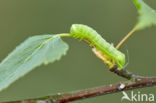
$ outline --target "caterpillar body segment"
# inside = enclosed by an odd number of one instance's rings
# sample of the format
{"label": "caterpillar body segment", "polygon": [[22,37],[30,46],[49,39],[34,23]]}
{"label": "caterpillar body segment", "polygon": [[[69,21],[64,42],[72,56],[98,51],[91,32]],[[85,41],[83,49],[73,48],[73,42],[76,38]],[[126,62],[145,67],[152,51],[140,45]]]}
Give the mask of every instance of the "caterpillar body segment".
{"label": "caterpillar body segment", "polygon": [[112,68],[114,66],[114,62],[112,61],[110,60],[112,59],[108,59],[106,55],[102,55],[101,51],[96,49],[97,48],[92,48],[93,53],[99,58],[103,60],[105,64],[106,64],[110,67],[108,68]]}
{"label": "caterpillar body segment", "polygon": [[86,39],[90,41],[91,42],[91,46],[95,46],[97,51],[101,51],[101,55],[105,55],[106,59],[106,60],[111,61],[112,61],[112,63],[111,65],[109,61],[109,65],[108,63],[109,67],[114,64],[113,61],[117,64],[119,70],[123,68],[125,64],[125,54],[124,54],[116,49],[116,48],[101,37],[101,35],[100,35],[93,29],[92,28],[82,24],[73,24],[70,31],[71,35],[75,38],[77,38],[81,40]]}

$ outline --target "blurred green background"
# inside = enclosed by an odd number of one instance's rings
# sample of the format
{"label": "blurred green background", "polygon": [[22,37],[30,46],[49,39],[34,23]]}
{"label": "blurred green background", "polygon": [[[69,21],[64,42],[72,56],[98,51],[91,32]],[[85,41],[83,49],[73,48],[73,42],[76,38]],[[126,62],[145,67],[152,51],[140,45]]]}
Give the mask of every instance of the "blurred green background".
{"label": "blurred green background", "polygon": [[[92,27],[98,31],[106,40],[115,45],[132,29],[135,24],[137,20],[137,12],[135,7],[131,0],[8,0],[0,0],[0,60],[2,60],[18,45],[30,36],[43,34],[48,33],[58,33],[69,32],[71,25],[75,23],[80,23],[88,25]],[[0,102],[12,100],[16,100],[43,96],[60,92],[67,92],[87,88],[94,87],[106,84],[115,83],[122,81],[126,80],[120,77],[119,77],[108,71],[108,69],[103,62],[96,57],[92,52],[89,46],[82,42],[69,38],[70,39],[65,38],[64,40],[69,44],[70,48],[66,56],[64,56],[61,60],[49,65],[39,67],[17,81],[7,89],[0,93]],[[125,68],[137,74],[147,76],[151,76],[156,75],[155,63],[156,57],[155,55],[156,51],[155,41],[156,35],[156,27],[152,27],[137,32],[122,46],[121,51],[127,54],[126,50],[128,50],[129,60],[129,65]],[[103,102],[115,103],[113,102],[120,103],[121,101],[122,93],[116,93],[84,100],[73,102],[74,103],[105,103]],[[140,91],[142,93],[152,93],[156,95],[156,86],[151,88],[138,89],[134,92]],[[156,0],[145,0],[152,7],[156,9]],[[124,103],[131,103],[125,100]]]}

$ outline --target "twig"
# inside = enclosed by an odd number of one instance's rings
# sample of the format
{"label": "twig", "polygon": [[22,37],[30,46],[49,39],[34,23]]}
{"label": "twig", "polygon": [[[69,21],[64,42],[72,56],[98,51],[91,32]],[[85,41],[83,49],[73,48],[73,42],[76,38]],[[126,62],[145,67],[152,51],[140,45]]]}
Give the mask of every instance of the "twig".
{"label": "twig", "polygon": [[122,46],[120,45],[123,45],[126,40],[127,42],[127,40],[131,35],[132,37],[132,35],[136,30],[135,26],[124,38],[120,41],[116,47],[116,49],[118,49]]}
{"label": "twig", "polygon": [[[143,79],[139,79],[141,80],[136,82],[135,81],[131,82],[120,82],[116,84],[110,85],[106,85],[99,87],[88,89],[77,91],[69,93],[56,94],[56,95],[49,96],[38,98],[26,100],[21,101],[9,102],[5,102],[8,103],[42,103],[40,102],[45,103],[65,103],[83,99],[96,96],[109,94],[123,91],[139,88],[147,87],[156,85],[156,78],[141,78]],[[121,84],[125,86],[121,88]]]}
{"label": "twig", "polygon": [[135,75],[135,74],[128,71],[124,69],[118,70],[116,65],[108,70],[112,71],[110,72],[113,72],[119,76],[120,76],[129,80],[138,81],[138,80],[143,78],[147,78],[148,77],[138,76],[140,75]]}

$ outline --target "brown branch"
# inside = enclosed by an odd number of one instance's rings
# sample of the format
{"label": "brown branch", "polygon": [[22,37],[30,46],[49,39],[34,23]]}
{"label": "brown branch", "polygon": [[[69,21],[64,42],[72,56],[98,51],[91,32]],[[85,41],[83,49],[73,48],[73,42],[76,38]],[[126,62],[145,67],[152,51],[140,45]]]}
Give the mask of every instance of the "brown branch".
{"label": "brown branch", "polygon": [[88,89],[77,91],[69,93],[56,94],[56,95],[49,96],[38,98],[26,100],[21,101],[9,102],[5,102],[8,103],[38,103],[42,101],[44,103],[65,103],[74,101],[84,99],[91,97],[102,95],[104,95],[114,93],[123,91],[128,90],[139,88],[147,87],[156,85],[156,78],[141,78],[143,79],[139,79],[141,80],[136,82],[135,81],[131,82],[133,81],[125,82],[121,82],[114,84],[110,85],[106,85],[99,87]]}
{"label": "brown branch", "polygon": [[147,87],[156,85],[156,77],[148,77],[138,76],[123,69],[118,71],[117,66],[112,67],[114,68],[110,68],[110,71],[115,73],[119,76],[123,77],[129,80],[133,80],[132,81],[124,82],[119,82],[116,84],[105,85],[100,87],[93,88],[77,91],[72,92],[68,93],[59,93],[55,95],[42,97],[40,98],[36,98],[27,100],[11,102],[5,102],[8,103],[39,103],[41,101],[47,103],[65,103],[70,102],[87,98],[97,96],[109,94],[124,91],[122,90],[127,90],[139,88]]}
{"label": "brown branch", "polygon": [[137,81],[142,78],[152,78],[150,77],[145,77],[137,75],[135,75],[135,74],[130,72],[125,69],[118,70],[116,65],[108,70],[112,71],[110,72],[113,72],[119,76],[120,76],[129,80],[132,80]]}
{"label": "brown branch", "polygon": [[[60,102],[58,103],[65,103],[71,101],[82,99],[90,97],[102,95],[109,94],[117,92],[124,90],[126,90],[138,88],[149,86],[154,85],[156,85],[156,78],[151,78],[150,80],[148,79],[143,79],[139,82],[138,83],[134,82],[130,83],[120,83],[112,85],[103,86],[101,87],[95,88],[88,90],[82,90],[78,92],[71,94],[73,95],[67,96],[60,98],[56,99]],[[124,84],[126,86],[123,88],[119,88],[121,87],[119,86]]]}

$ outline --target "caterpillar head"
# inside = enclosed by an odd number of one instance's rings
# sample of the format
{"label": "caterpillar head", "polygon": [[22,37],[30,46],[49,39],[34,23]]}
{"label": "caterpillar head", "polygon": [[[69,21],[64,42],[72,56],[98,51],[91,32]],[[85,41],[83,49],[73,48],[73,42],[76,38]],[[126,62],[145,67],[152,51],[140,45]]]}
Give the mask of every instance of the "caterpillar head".
{"label": "caterpillar head", "polygon": [[121,70],[125,65],[125,55],[123,53],[122,55],[118,55],[117,58],[116,64],[118,65],[118,69]]}

